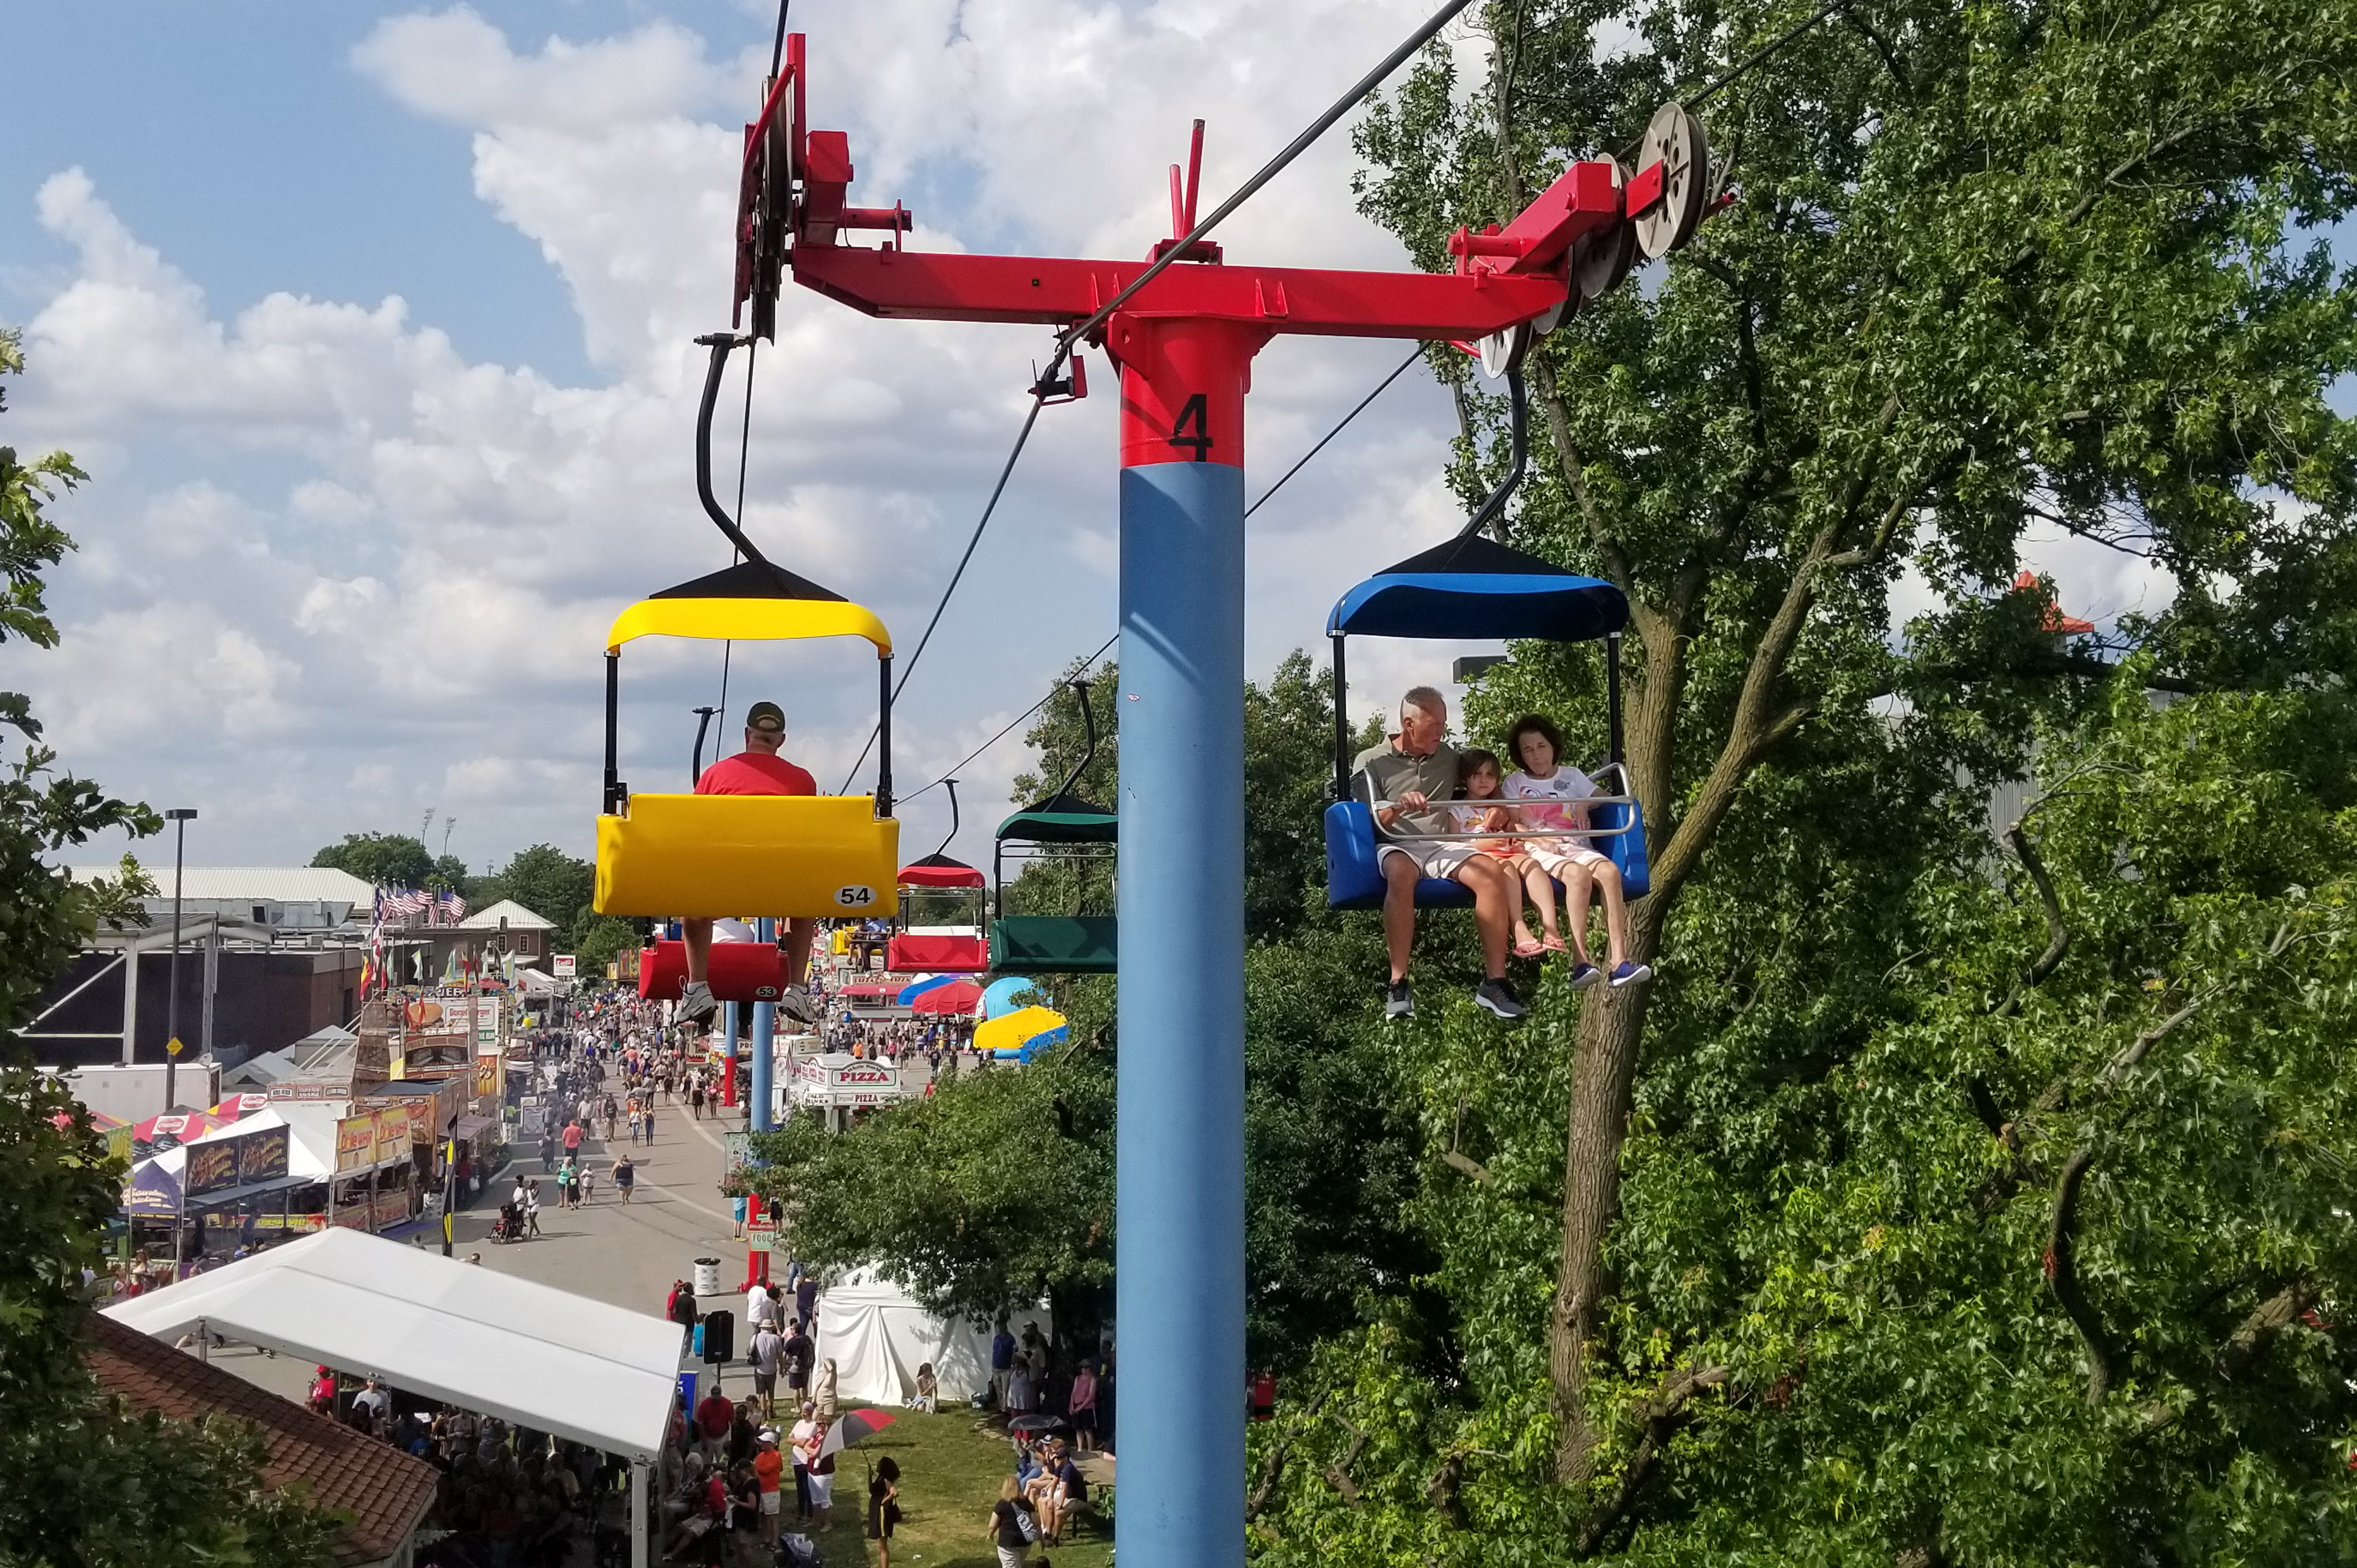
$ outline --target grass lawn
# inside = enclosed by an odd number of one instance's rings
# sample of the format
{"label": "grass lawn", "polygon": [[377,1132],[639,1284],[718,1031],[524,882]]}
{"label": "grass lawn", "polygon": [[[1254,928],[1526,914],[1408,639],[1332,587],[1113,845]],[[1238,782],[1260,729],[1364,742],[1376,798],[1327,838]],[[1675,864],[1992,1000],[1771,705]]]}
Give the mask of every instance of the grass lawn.
{"label": "grass lawn", "polygon": [[[996,1568],[997,1557],[985,1528],[1003,1478],[1012,1474],[1012,1453],[1004,1435],[985,1423],[982,1412],[966,1408],[932,1415],[896,1411],[893,1424],[838,1457],[833,1528],[815,1537],[827,1568],[847,1568],[877,1563],[876,1545],[864,1538],[866,1488],[871,1462],[889,1454],[899,1466],[900,1520],[892,1543],[892,1568]],[[1045,1559],[1058,1568],[1111,1568],[1114,1546],[1109,1530],[1091,1519],[1068,1528],[1061,1548],[1035,1545],[1028,1562],[1036,1566]],[[786,1528],[792,1529],[790,1495]]]}

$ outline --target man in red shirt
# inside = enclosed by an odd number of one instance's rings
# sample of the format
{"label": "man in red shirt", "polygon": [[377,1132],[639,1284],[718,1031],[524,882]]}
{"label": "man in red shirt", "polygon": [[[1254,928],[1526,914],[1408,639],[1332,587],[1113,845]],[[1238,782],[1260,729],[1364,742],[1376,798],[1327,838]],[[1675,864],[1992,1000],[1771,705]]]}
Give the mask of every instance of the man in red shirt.
{"label": "man in red shirt", "polygon": [[[771,701],[756,702],[748,712],[744,752],[716,761],[697,779],[694,793],[734,795],[816,795],[815,780],[808,771],[778,755],[786,733],[782,709]],[[718,1008],[707,983],[714,920],[689,918],[682,922],[689,978],[677,1014],[683,1022],[701,1022],[713,1016]],[[815,926],[808,917],[788,921],[784,991],[778,1005],[789,1015],[805,1025],[817,1017],[804,983]]]}

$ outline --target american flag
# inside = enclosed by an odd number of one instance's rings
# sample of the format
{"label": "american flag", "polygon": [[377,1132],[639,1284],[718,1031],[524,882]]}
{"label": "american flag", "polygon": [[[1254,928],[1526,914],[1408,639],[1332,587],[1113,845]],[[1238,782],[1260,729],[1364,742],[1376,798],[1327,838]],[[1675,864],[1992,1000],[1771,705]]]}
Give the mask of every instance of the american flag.
{"label": "american flag", "polygon": [[376,897],[379,920],[389,918],[400,919],[425,911],[433,903],[432,895],[412,889],[381,889]]}

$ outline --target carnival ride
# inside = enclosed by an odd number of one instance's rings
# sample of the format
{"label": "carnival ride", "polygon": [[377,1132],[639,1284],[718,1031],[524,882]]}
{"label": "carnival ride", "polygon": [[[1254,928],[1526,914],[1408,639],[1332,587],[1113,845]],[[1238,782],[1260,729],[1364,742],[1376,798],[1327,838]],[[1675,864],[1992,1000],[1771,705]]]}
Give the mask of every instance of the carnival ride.
{"label": "carnival ride", "polygon": [[[1633,166],[1609,156],[1575,160],[1510,222],[1452,234],[1448,274],[1277,268],[1232,263],[1209,233],[1462,13],[1469,0],[1450,0],[1208,217],[1197,219],[1203,127],[1170,176],[1171,231],[1140,262],[917,252],[907,208],[851,205],[852,161],[845,134],[809,128],[806,41],[783,27],[742,158],[733,334],[708,338],[714,360],[699,425],[699,491],[743,563],[627,611],[609,640],[606,814],[599,825],[598,908],[659,914],[888,914],[921,863],[897,870],[889,768],[891,646],[873,617],[767,563],[710,495],[708,428],[721,365],[731,347],[773,338],[785,278],[876,317],[1028,324],[1055,329],[1054,347],[984,525],[1041,407],[1087,395],[1082,346],[1102,349],[1119,371],[1121,795],[1117,812],[1060,790],[1002,822],[994,837],[995,906],[1003,898],[1007,845],[1116,857],[1115,913],[1055,934],[997,909],[988,933],[991,969],[1012,974],[1110,972],[1117,921],[1130,948],[1119,1005],[1117,1306],[1125,1352],[1125,1547],[1134,1568],[1242,1564],[1244,1459],[1232,1391],[1243,1382],[1243,415],[1254,356],[1280,335],[1372,337],[1458,345],[1510,382],[1516,469],[1455,541],[1360,584],[1333,611],[1339,768],[1348,769],[1342,639],[1351,635],[1607,639],[1609,671],[1627,610],[1615,589],[1477,537],[1500,516],[1526,457],[1519,364],[1534,341],[1623,283],[1634,263],[1680,248],[1725,196],[1689,103],[1664,104],[1640,137]],[[884,667],[874,794],[809,798],[631,797],[616,778],[615,661],[623,642],[653,630],[684,636],[869,636]],[[1374,832],[1347,798],[1328,811],[1329,841],[1344,903],[1363,900]],[[1643,888],[1643,824],[1623,778],[1594,823],[1635,894]],[[757,1053],[756,1125],[770,1101]],[[1620,761],[1616,672],[1609,764]],[[932,868],[974,888],[955,864]]]}

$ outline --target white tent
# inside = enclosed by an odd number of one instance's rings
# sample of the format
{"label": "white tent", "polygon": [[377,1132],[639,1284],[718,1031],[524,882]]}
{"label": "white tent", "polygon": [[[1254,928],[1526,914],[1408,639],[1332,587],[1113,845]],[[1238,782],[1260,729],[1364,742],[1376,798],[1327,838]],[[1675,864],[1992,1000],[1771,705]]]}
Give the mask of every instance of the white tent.
{"label": "white tent", "polygon": [[153,1337],[177,1337],[201,1323],[222,1335],[349,1370],[381,1375],[394,1386],[636,1459],[651,1459],[660,1446],[676,1391],[683,1337],[676,1324],[347,1229],[334,1228],[105,1308],[107,1316]]}
{"label": "white tent", "polygon": [[[823,1290],[818,1300],[818,1358],[836,1360],[839,1395],[844,1401],[902,1406],[914,1398],[918,1366],[930,1361],[938,1376],[940,1394],[944,1400],[964,1400],[989,1388],[992,1327],[935,1317],[899,1285],[865,1269]],[[1036,1321],[1045,1333],[1051,1328],[1045,1306],[1020,1314],[1016,1326]]]}

